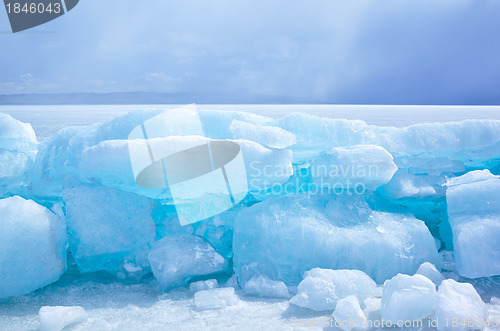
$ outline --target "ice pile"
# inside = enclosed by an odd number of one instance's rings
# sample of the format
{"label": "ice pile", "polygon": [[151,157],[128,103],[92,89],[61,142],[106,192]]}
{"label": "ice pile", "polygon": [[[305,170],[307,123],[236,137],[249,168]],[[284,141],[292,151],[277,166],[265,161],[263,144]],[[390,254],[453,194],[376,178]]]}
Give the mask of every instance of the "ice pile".
{"label": "ice pile", "polygon": [[[459,330],[473,330],[486,329],[490,326],[498,327],[498,321],[489,316],[488,308],[471,284],[457,282],[451,279],[443,280],[437,290],[435,284],[428,278],[420,274],[413,275],[399,274],[384,283],[382,291],[366,274],[357,270],[332,270],[315,268],[305,273],[303,281],[299,284],[297,294],[290,300],[290,304],[304,308],[325,312],[332,312],[332,321],[327,325],[344,330],[375,329],[386,328],[409,329],[413,328],[418,329]],[[435,278],[443,277],[431,263],[424,263],[419,270],[430,273]]]}
{"label": "ice pile", "polygon": [[[0,298],[31,292],[56,280],[65,272],[66,255],[70,254],[80,272],[107,272],[131,282],[154,276],[162,291],[190,285],[200,309],[210,309],[235,303],[232,289],[217,287],[230,279],[228,286],[241,286],[244,294],[286,299],[297,285],[297,293],[291,300],[292,305],[317,310],[337,311],[337,318],[368,316],[366,300],[375,300],[376,285],[387,281],[382,298],[382,313],[390,320],[398,318],[423,318],[440,309],[440,290],[446,298],[452,295],[441,275],[439,250],[454,253],[460,275],[473,278],[500,275],[500,208],[497,202],[500,192],[500,121],[473,120],[456,123],[419,124],[404,128],[378,127],[359,121],[320,118],[303,114],[293,114],[276,119],[239,112],[200,110],[197,116],[191,111],[173,113],[157,110],[132,112],[101,125],[66,128],[39,145],[30,125],[0,113]],[[211,144],[216,141],[236,144],[241,152],[244,168],[239,174],[241,182],[247,182],[249,189],[222,213],[182,227],[179,209],[194,204],[192,212],[202,214],[212,207],[214,193],[204,194],[210,183],[184,191],[185,195],[173,197],[173,185],[166,183],[149,188],[137,184],[130,153],[145,141],[130,138],[131,132],[143,127],[147,120],[162,132],[148,140],[147,154],[180,152],[195,144]],[[415,301],[420,304],[413,314],[407,310]],[[473,297],[460,294],[463,301]],[[196,168],[196,161],[185,167]],[[201,203],[193,203],[195,194]],[[439,286],[437,298],[434,285]]]}

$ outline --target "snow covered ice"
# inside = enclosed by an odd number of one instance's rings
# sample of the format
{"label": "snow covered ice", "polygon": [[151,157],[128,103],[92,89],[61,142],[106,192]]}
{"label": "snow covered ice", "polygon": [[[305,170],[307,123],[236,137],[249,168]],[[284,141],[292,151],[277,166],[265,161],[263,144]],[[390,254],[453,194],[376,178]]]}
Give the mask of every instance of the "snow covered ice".
{"label": "snow covered ice", "polygon": [[[249,317],[255,311],[268,316],[274,328],[289,329],[289,317],[309,319],[319,316],[343,320],[379,317],[387,320],[464,317],[465,309],[478,318],[487,319],[488,310],[472,285],[454,283],[449,277],[474,284],[487,303],[500,274],[500,212],[498,201],[500,194],[500,121],[474,120],[450,123],[419,124],[401,128],[373,126],[357,120],[327,119],[305,114],[289,114],[279,120],[247,113],[201,109],[197,117],[167,116],[164,110],[137,111],[93,126],[65,128],[39,144],[31,125],[0,113],[0,305],[8,311],[22,302],[37,302],[36,315],[41,306],[81,306],[91,317],[74,328],[109,328],[102,316],[112,319],[115,326],[133,324],[130,319],[117,320],[109,314],[123,311],[135,318],[147,313],[155,328],[161,325],[161,316],[182,315],[222,319],[227,309]],[[164,188],[148,188],[137,185],[130,153],[142,141],[130,140],[130,132],[152,118],[155,125],[171,133],[150,139],[152,151],[175,152],[195,144],[229,141],[240,146],[244,167],[240,178],[248,183],[248,191],[228,210],[182,227],[178,202],[167,183]],[[184,191],[182,203],[194,205],[193,213],[204,214],[218,192],[205,194],[211,184]],[[97,307],[91,300],[79,303],[79,295],[105,287],[123,304],[108,310],[108,301]],[[64,311],[45,309],[39,315],[60,317],[58,326],[67,323]],[[126,291],[135,291],[137,305],[128,302]],[[203,135],[193,135],[200,123]],[[206,204],[192,201],[202,197]]]}
{"label": "snow covered ice", "polygon": [[40,309],[39,313],[40,325],[40,331],[58,331],[62,330],[68,326],[83,322],[87,319],[87,314],[83,308],[78,306],[74,307],[66,307],[56,306],[52,307],[48,306],[45,306]]}
{"label": "snow covered ice", "polygon": [[230,287],[226,288],[219,288],[208,290],[203,290],[195,293],[195,303],[197,308],[202,310],[207,309],[219,309],[235,305],[238,299],[235,294],[234,288]]}
{"label": "snow covered ice", "polygon": [[499,202],[500,194],[500,177],[491,174],[488,170],[470,172],[458,178],[451,178],[447,183],[448,188],[447,193],[448,212],[450,224],[453,230],[453,237],[457,267],[460,274],[466,277],[473,278],[500,275],[500,206]]}

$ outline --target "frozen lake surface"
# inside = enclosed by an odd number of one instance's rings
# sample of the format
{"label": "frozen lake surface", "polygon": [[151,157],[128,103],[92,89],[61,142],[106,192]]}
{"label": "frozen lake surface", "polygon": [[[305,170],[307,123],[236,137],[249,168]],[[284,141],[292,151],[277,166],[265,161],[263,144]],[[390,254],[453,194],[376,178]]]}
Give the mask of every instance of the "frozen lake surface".
{"label": "frozen lake surface", "polygon": [[[216,310],[200,310],[196,308],[193,295],[187,288],[180,288],[168,293],[162,293],[153,279],[145,279],[141,284],[126,284],[103,273],[79,275],[74,264],[70,269],[58,282],[26,295],[0,300],[0,331],[25,330],[39,330],[38,310],[43,306],[82,306],[89,316],[85,322],[68,327],[63,330],[212,330],[325,330],[341,330],[335,327],[322,328],[320,324],[332,317],[330,312],[318,312],[289,305],[287,299],[269,299],[247,296],[240,290],[235,291],[239,298],[236,305]],[[463,282],[468,281],[472,283],[486,302],[490,302],[492,296],[500,297],[500,276],[473,280],[460,279]],[[500,320],[500,305],[488,305],[491,319]],[[373,311],[368,318],[374,323],[381,320],[379,309]],[[405,328],[405,330],[436,330],[436,328],[422,327],[424,328]],[[397,330],[397,328],[375,328],[375,330]],[[448,277],[459,278],[457,274],[449,274]]]}

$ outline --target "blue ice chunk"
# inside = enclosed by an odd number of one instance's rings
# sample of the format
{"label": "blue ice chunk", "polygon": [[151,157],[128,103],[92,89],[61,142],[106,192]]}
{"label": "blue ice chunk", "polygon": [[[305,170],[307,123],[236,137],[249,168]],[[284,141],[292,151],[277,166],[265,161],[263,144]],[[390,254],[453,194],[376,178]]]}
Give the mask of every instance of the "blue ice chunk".
{"label": "blue ice chunk", "polygon": [[38,143],[35,132],[30,124],[21,122],[15,119],[8,114],[0,113],[0,149],[22,152],[33,158],[35,157]]}
{"label": "blue ice chunk", "polygon": [[[437,323],[437,328],[439,331],[443,330],[466,331],[473,329],[488,329],[488,324],[496,328],[498,327],[498,319],[494,318],[490,320],[496,322],[483,322],[488,320],[489,308],[482,299],[472,284],[468,283],[460,283],[452,279],[446,279],[439,286],[434,318]],[[448,321],[453,321],[451,326]],[[458,323],[453,323],[454,321],[458,321]]]}
{"label": "blue ice chunk", "polygon": [[416,156],[423,153],[433,158],[437,156],[441,158],[452,155],[452,161],[469,161],[476,151],[481,151],[480,155],[484,159],[491,159],[498,155],[498,142],[500,142],[500,120],[467,120],[460,122],[417,124],[401,128],[369,125],[362,121],[355,120],[335,119],[322,118],[306,114],[294,113],[279,119],[279,127],[296,135],[297,143],[291,147],[294,153],[294,163],[310,160],[316,158],[322,153],[334,147],[343,147],[364,144],[381,146],[395,156]]}
{"label": "blue ice chunk", "polygon": [[218,288],[210,290],[204,290],[196,292],[194,296],[196,308],[200,310],[219,309],[225,308],[229,306],[232,306],[238,303],[238,298],[235,294],[234,288],[230,287],[224,288]]}
{"label": "blue ice chunk", "polygon": [[271,279],[284,281],[287,285],[296,285],[300,282],[303,272],[315,267],[334,269],[357,269],[365,272],[379,283],[401,272],[413,274],[423,262],[439,263],[439,260],[433,237],[423,222],[406,215],[372,211],[360,196],[338,195],[317,195],[309,198],[306,194],[269,199],[243,210],[238,215],[235,221],[233,238],[234,268],[240,283],[245,283],[257,273],[267,276]]}
{"label": "blue ice chunk", "polygon": [[389,182],[396,171],[397,167],[394,163],[392,155],[387,152],[384,148],[378,146],[368,145],[357,145],[350,147],[339,147],[333,148],[311,162],[311,172],[315,183],[321,188],[325,188],[335,191],[343,190],[358,191],[372,190]]}
{"label": "blue ice chunk", "polygon": [[[95,183],[121,190],[134,193],[152,198],[165,200],[172,199],[170,190],[145,188],[136,184],[131,165],[129,150],[134,147],[135,141],[119,140],[107,140],[83,150],[80,158],[78,171],[74,174],[84,182]],[[284,184],[293,173],[292,160],[292,153],[288,150],[271,149],[254,142],[245,140],[233,140],[240,146],[244,164],[242,171],[247,171],[237,176],[246,176],[248,189],[256,191],[264,190],[276,185]],[[201,145],[211,141],[206,138],[194,136],[186,136],[184,137],[177,137],[157,138],[150,141],[152,149],[158,149],[162,146],[170,146],[178,150],[182,150],[182,146],[189,145],[194,141]],[[210,192],[209,188],[198,187],[200,191]],[[191,197],[195,195],[192,189],[189,193]]]}
{"label": "blue ice chunk", "polygon": [[429,175],[408,173],[409,169],[405,168],[397,171],[389,183],[376,189],[379,196],[376,204],[378,210],[402,213],[411,213],[417,218],[425,222],[434,237],[441,241],[441,248],[449,250],[453,250],[453,242],[451,230],[448,221],[448,216],[446,210],[446,189],[445,184],[448,176],[452,176],[452,174]]}
{"label": "blue ice chunk", "polygon": [[28,293],[58,280],[65,270],[66,266],[66,249],[67,243],[64,222],[56,215],[44,207],[31,200],[26,200],[18,196],[0,200],[0,298],[24,294]]}
{"label": "blue ice chunk", "polygon": [[22,178],[31,167],[33,163],[32,159],[24,153],[15,151],[0,149],[0,183],[5,183],[11,180],[18,178]]}
{"label": "blue ice chunk", "polygon": [[379,192],[389,199],[417,198],[432,199],[442,197],[444,197],[446,189],[443,185],[446,181],[446,176],[418,175],[410,174],[404,171],[398,171],[392,178],[390,182],[379,188]]}
{"label": "blue ice chunk", "polygon": [[356,329],[360,326],[363,327],[366,322],[366,316],[361,308],[360,303],[356,296],[351,295],[339,300],[336,305],[335,310],[332,315],[341,330],[347,331],[351,331],[352,329]]}
{"label": "blue ice chunk", "polygon": [[226,271],[228,267],[228,261],[215,251],[214,248],[203,239],[195,235],[181,234],[172,234],[154,243],[149,254],[149,262],[154,275],[158,284],[162,290],[170,290],[174,288],[184,286],[194,277],[203,276]]}
{"label": "blue ice chunk", "polygon": [[88,143],[85,142],[84,135],[88,134],[94,130],[96,126],[92,127],[65,128],[49,139],[44,141],[39,147],[32,173],[32,193],[37,196],[55,197],[62,198],[63,187],[68,178],[74,178],[77,174],[77,169],[81,152]]}
{"label": "blue ice chunk", "polygon": [[148,267],[147,257],[151,244],[155,237],[155,225],[151,216],[152,202],[145,198],[129,193],[122,192],[100,186],[79,186],[71,188],[64,189],[64,199],[68,231],[70,238],[70,250],[81,272],[107,271],[113,273],[120,271],[124,264],[131,264],[140,267]]}
{"label": "blue ice chunk", "polygon": [[279,120],[279,127],[295,135],[297,142],[292,148],[293,151],[294,163],[310,160],[315,158],[325,151],[335,147],[359,145],[364,143],[365,130],[369,127],[365,122],[357,120],[335,119],[326,119],[302,113],[292,113]]}
{"label": "blue ice chunk", "polygon": [[449,221],[453,231],[453,238],[455,250],[455,257],[458,271],[462,276],[474,278],[500,275],[500,228],[500,208],[498,201],[500,194],[500,177],[493,175],[487,170],[470,172],[460,177],[451,178],[447,183],[448,188],[446,193]]}
{"label": "blue ice chunk", "polygon": [[274,298],[291,298],[287,287],[284,283],[280,281],[276,281],[272,280],[265,276],[261,275],[254,275],[244,286],[245,294],[252,296],[256,296]]}
{"label": "blue ice chunk", "polygon": [[[168,190],[162,189],[144,188],[136,183],[130,160],[129,146],[132,142],[125,140],[105,140],[82,151],[77,174],[78,178],[83,182],[98,184],[119,190],[136,194],[151,198],[171,198]],[[171,143],[169,140],[165,143]]]}
{"label": "blue ice chunk", "polygon": [[[105,141],[120,140],[125,141],[121,146],[117,141],[92,152],[109,151],[113,152],[108,159],[104,160],[106,165],[100,168],[104,173],[109,167],[110,158],[119,157],[120,163],[116,164],[113,169],[119,168],[121,174],[125,174],[130,168],[129,153],[125,153],[126,143],[131,132],[145,121],[169,111],[170,110],[146,110],[132,112],[116,118],[103,124],[98,124],[87,127],[79,127],[65,128],[46,141],[39,147],[39,151],[34,168],[32,183],[33,193],[39,196],[60,197],[65,182],[70,178],[80,178],[79,170],[82,159],[86,155],[83,151]],[[236,119],[254,124],[260,124],[273,123],[273,120],[261,116],[239,112],[230,112],[211,110],[200,110],[199,115],[206,137],[214,139],[234,139],[233,135],[229,128],[232,121]],[[185,132],[176,132],[176,136],[189,135],[193,131],[185,126],[182,117],[172,118],[168,116],[161,117],[162,123],[156,123],[159,128],[163,127],[168,134],[168,128],[174,128],[178,126],[185,128]],[[117,186],[111,180],[106,184],[118,189],[130,188],[131,180],[125,178],[125,183],[119,182]],[[99,182],[100,178],[96,175],[95,181]],[[87,165],[91,171],[93,165]],[[158,191],[152,193],[158,195]],[[225,131],[220,129],[226,127]]]}
{"label": "blue ice chunk", "polygon": [[33,160],[26,154],[22,152],[0,149],[0,196],[9,196],[13,194],[23,194],[27,185],[29,184],[29,180],[28,175],[33,165]]}

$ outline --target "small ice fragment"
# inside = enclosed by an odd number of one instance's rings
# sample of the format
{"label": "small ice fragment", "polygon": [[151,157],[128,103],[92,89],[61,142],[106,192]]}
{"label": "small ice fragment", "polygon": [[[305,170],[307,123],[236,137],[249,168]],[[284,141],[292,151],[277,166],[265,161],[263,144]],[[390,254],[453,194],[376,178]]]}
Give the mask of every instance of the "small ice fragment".
{"label": "small ice fragment", "polygon": [[436,304],[437,296],[436,287],[432,281],[424,276],[417,274],[413,276],[403,274],[399,274],[384,283],[382,299],[382,308],[381,312],[384,320],[391,321],[393,325],[397,325],[398,321],[417,321],[432,316]]}
{"label": "small ice fragment", "polygon": [[434,265],[428,262],[424,262],[419,268],[416,273],[424,276],[431,280],[438,287],[445,278],[444,277],[437,269]]}
{"label": "small ice fragment", "polygon": [[355,328],[357,329],[361,329],[365,328],[366,324],[366,317],[360,306],[358,299],[355,296],[351,295],[345,298],[338,301],[335,311],[332,315],[336,321],[336,325],[339,325],[342,330],[349,331]]}
{"label": "small ice fragment", "polygon": [[245,293],[249,295],[264,297],[277,298],[289,298],[290,296],[287,287],[284,282],[278,281],[274,281],[263,275],[254,275],[245,285]]}
{"label": "small ice fragment", "polygon": [[229,306],[235,305],[237,301],[237,298],[235,294],[234,288],[229,287],[227,288],[220,288],[209,290],[205,290],[199,291],[195,293],[195,304],[198,309],[206,310],[207,309],[220,309]]}
{"label": "small ice fragment", "polygon": [[40,331],[59,331],[70,325],[84,322],[87,318],[87,313],[82,307],[78,306],[44,306],[39,310]]}
{"label": "small ice fragment", "polygon": [[0,200],[0,299],[29,293],[37,289],[57,281],[64,272],[66,267],[66,231],[63,220],[43,206],[38,204],[32,200],[26,200],[18,195]]}
{"label": "small ice fragment", "polygon": [[448,218],[453,234],[454,255],[458,273],[462,276],[469,278],[487,277],[500,275],[500,243],[498,239],[500,235],[500,206],[497,201],[500,194],[500,177],[493,175],[487,170],[469,172],[464,175],[448,180],[448,187],[446,195]]}
{"label": "small ice fragment", "polygon": [[194,282],[190,284],[190,291],[194,293],[199,291],[206,290],[210,290],[218,287],[218,283],[216,279],[211,279],[204,281],[200,281]]}
{"label": "small ice fragment", "polygon": [[126,271],[130,273],[138,272],[139,271],[143,270],[143,268],[139,266],[134,266],[136,265],[126,262],[125,262],[123,266]]}

